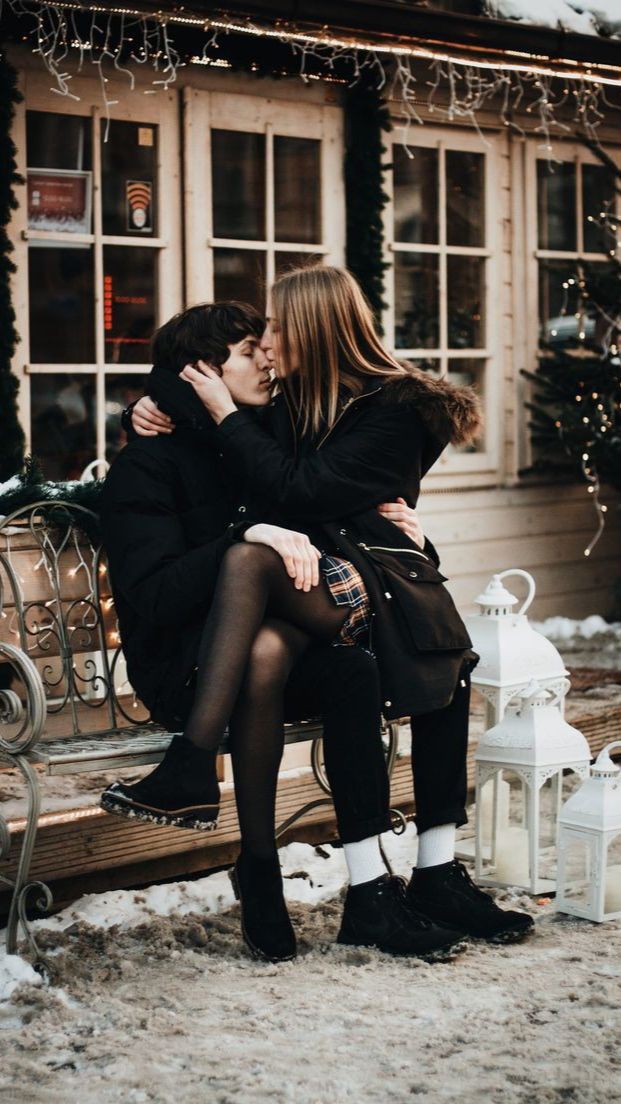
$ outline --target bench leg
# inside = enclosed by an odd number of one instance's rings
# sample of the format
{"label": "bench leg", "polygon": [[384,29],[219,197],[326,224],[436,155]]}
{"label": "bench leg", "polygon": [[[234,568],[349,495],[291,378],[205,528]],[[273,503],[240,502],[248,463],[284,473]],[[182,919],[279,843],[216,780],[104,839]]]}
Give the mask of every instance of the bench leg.
{"label": "bench leg", "polygon": [[[314,777],[319,787],[328,796],[313,800],[303,806],[278,826],[276,833],[277,839],[296,822],[314,809],[324,806],[332,806],[331,792],[324,766],[322,752],[323,748],[321,735],[312,740],[310,756]],[[391,779],[397,756],[399,736],[399,723],[391,722],[386,725],[385,731],[387,739],[385,747],[386,762],[389,777]],[[392,833],[399,835],[405,831],[407,826],[407,819],[399,809],[390,808]]]}
{"label": "bench leg", "polygon": [[[37,907],[45,912],[52,904],[52,895],[48,887],[40,881],[29,882],[28,878],[36,837],[40,808],[40,790],[37,772],[24,756],[2,756],[20,770],[27,787],[28,797],[28,809],[26,826],[17,871],[14,882],[2,876],[3,883],[12,885],[13,890],[7,926],[6,949],[9,954],[17,953],[18,930],[20,923],[35,965],[43,966],[44,962],[27,919],[28,898],[34,891],[38,892]],[[5,859],[10,845],[10,829],[5,819],[0,816],[0,857]]]}

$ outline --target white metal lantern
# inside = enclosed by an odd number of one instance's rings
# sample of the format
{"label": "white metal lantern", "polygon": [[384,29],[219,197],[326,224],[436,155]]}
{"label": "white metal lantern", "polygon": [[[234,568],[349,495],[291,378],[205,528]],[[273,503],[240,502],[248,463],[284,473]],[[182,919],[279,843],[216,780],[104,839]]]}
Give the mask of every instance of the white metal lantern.
{"label": "white metal lantern", "polygon": [[559,821],[558,872],[558,889],[556,907],[558,911],[599,922],[621,918],[621,769],[610,758],[611,749],[621,748],[621,741],[616,741],[603,749],[599,754],[589,776],[563,806]]}
{"label": "white metal lantern", "polygon": [[[529,573],[520,569],[509,569],[493,576],[483,593],[475,599],[480,608],[479,613],[465,618],[475,651],[481,656],[472,676],[472,684],[487,700],[487,726],[495,724],[502,719],[507,703],[521,687],[526,686],[533,678],[541,686],[559,692],[568,673],[561,657],[555,646],[529,624],[526,613],[535,595],[535,581]],[[528,595],[518,610],[512,610],[519,600],[504,587],[503,580],[509,576],[520,576],[528,581]]]}
{"label": "white metal lantern", "polygon": [[[504,719],[486,732],[480,740],[475,754],[476,774],[475,857],[476,879],[484,884],[500,886],[517,885],[533,894],[555,890],[555,870],[558,823],[562,800],[564,772],[574,772],[583,778],[588,776],[591,750],[584,736],[564,720],[559,706],[561,697],[570,688],[567,679],[557,692],[541,687],[534,679],[508,703]],[[488,786],[493,791],[492,816],[485,817],[485,790]]]}

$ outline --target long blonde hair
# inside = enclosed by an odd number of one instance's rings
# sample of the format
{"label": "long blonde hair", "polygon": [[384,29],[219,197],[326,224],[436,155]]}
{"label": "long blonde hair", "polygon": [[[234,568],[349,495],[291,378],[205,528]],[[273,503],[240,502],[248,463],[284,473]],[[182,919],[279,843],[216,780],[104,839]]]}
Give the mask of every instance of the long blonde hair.
{"label": "long blonde hair", "polygon": [[302,432],[317,432],[323,427],[331,428],[338,415],[344,392],[350,397],[359,394],[370,379],[408,375],[407,371],[384,348],[376,331],[371,310],[356,279],[346,270],[327,266],[316,265],[290,271],[279,278],[272,288],[271,313],[280,335],[280,354],[283,372],[279,381]]}

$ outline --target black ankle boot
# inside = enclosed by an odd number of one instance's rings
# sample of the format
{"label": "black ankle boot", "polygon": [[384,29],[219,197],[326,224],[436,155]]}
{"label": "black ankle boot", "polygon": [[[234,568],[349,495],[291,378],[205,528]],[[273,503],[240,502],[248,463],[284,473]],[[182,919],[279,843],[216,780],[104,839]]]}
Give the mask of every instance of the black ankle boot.
{"label": "black ankle boot", "polygon": [[427,868],[414,869],[407,890],[408,904],[437,923],[446,924],[475,938],[495,943],[515,942],[521,940],[534,930],[534,920],[525,912],[504,910],[498,907],[490,896],[475,884],[461,862],[454,861]]}
{"label": "black ankle boot", "polygon": [[127,785],[116,781],[102,793],[100,804],[106,811],[132,819],[137,819],[164,826],[173,826],[205,831],[216,829],[219,810],[220,794],[216,771],[216,753],[199,748],[177,734],[172,740],[163,759],[153,772],[135,784]]}
{"label": "black ankle boot", "polygon": [[403,879],[386,874],[372,881],[349,888],[346,897],[342,921],[337,941],[341,944],[361,946],[372,946],[393,955],[408,955],[422,958],[428,961],[441,961],[452,957],[467,946],[463,933],[440,927],[407,906],[405,898],[405,883]]}
{"label": "black ankle boot", "polygon": [[287,910],[283,892],[282,876],[278,857],[264,859],[246,855],[242,851],[230,873],[234,893],[241,906],[242,935],[246,944],[254,956],[270,962],[291,961],[296,955],[297,951],[295,934]]}

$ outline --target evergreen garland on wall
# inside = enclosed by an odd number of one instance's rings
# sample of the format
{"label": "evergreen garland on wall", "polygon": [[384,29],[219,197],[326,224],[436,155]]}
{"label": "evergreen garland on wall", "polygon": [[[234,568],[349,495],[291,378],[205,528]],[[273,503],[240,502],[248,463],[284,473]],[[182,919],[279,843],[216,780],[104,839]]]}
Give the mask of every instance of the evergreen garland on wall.
{"label": "evergreen garland on wall", "polygon": [[347,211],[346,226],[346,265],[359,281],[375,313],[377,322],[381,324],[381,315],[386,306],[384,274],[387,267],[383,253],[384,236],[382,215],[389,196],[384,192],[383,179],[386,168],[382,160],[385,149],[382,139],[383,133],[391,129],[389,110],[377,88],[360,84],[348,90],[345,102],[346,149],[345,156],[345,182]]}
{"label": "evergreen garland on wall", "polygon": [[0,445],[0,481],[7,479],[20,469],[23,463],[25,440],[18,416],[17,405],[18,381],[11,371],[11,362],[19,337],[15,324],[15,314],[11,300],[10,278],[15,268],[10,256],[13,250],[7,231],[12,212],[17,205],[13,187],[21,182],[16,165],[16,148],[11,136],[11,129],[16,104],[23,99],[17,87],[17,73],[10,64],[0,43],[0,416],[1,422]]}

